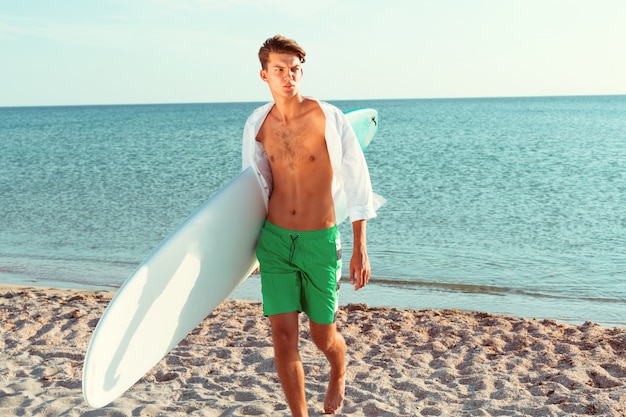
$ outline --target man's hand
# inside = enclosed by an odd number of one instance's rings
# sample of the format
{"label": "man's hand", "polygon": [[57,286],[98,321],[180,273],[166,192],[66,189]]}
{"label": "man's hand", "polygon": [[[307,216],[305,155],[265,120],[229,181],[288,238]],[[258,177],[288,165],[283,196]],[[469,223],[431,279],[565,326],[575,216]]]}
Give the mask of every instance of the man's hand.
{"label": "man's hand", "polygon": [[369,282],[371,271],[369,260],[366,252],[356,251],[356,247],[350,262],[350,283],[355,286],[355,290],[358,290],[363,287]]}
{"label": "man's hand", "polygon": [[366,220],[360,220],[352,223],[354,236],[354,245],[353,254],[350,263],[350,283],[355,286],[355,290],[358,290],[366,285],[369,281],[371,274],[371,269],[367,253],[366,242]]}

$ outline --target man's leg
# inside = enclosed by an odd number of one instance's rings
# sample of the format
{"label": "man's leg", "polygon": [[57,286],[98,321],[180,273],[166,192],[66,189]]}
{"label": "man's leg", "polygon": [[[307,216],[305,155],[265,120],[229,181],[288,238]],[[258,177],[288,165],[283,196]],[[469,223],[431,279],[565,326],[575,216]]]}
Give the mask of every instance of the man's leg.
{"label": "man's leg", "polygon": [[328,414],[334,414],[339,410],[343,403],[345,391],[345,379],[346,367],[345,358],[346,346],[344,338],[337,330],[336,324],[325,325],[310,321],[312,339],[318,348],[324,353],[330,364],[331,368],[329,383],[324,404],[324,411]]}
{"label": "man's leg", "polygon": [[269,316],[272,330],[272,335],[274,346],[275,361],[279,378],[289,406],[294,417],[308,416],[304,384],[304,370],[298,350],[298,340],[299,336],[298,325],[298,312],[292,312],[290,313],[278,314]]}

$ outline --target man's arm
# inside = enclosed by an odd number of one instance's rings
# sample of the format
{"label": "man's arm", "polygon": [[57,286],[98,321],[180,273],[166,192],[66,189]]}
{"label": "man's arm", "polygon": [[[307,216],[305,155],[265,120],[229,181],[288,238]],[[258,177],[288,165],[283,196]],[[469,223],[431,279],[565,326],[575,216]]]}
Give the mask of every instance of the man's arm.
{"label": "man's arm", "polygon": [[357,220],[352,223],[354,238],[354,245],[352,257],[350,264],[350,283],[355,286],[355,290],[358,290],[366,285],[369,281],[371,273],[370,265],[367,253],[366,236],[366,220]]}

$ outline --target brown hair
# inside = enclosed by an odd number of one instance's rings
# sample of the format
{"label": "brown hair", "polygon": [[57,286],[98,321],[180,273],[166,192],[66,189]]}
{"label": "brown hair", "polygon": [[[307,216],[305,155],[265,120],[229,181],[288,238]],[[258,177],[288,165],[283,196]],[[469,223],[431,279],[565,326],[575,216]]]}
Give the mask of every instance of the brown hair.
{"label": "brown hair", "polygon": [[262,68],[266,70],[269,59],[270,52],[291,54],[296,56],[300,59],[301,63],[305,63],[305,51],[293,40],[280,35],[275,35],[275,36],[266,40],[263,44],[258,53],[258,55]]}

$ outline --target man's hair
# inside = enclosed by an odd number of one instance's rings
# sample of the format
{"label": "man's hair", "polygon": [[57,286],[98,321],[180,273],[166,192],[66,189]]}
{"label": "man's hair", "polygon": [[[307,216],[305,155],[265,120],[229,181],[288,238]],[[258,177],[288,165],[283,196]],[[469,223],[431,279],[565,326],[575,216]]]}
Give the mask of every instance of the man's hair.
{"label": "man's hair", "polygon": [[301,63],[305,63],[305,51],[293,40],[280,35],[275,35],[275,36],[266,40],[260,49],[258,54],[262,69],[267,69],[267,64],[269,60],[269,55],[271,52],[285,54],[289,54],[297,56],[300,59]]}

